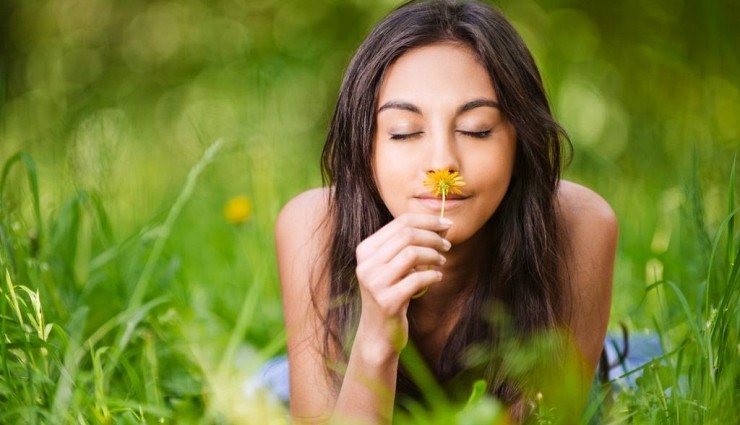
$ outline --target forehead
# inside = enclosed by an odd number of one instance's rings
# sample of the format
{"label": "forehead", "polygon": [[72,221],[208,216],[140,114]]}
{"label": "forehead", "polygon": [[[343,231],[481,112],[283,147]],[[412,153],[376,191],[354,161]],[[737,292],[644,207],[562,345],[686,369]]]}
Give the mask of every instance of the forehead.
{"label": "forehead", "polygon": [[444,97],[446,101],[463,100],[478,97],[486,97],[496,100],[496,95],[491,78],[487,71],[471,48],[463,44],[450,42],[441,42],[412,49],[400,56],[387,70],[381,84],[378,101],[379,105],[388,100],[427,101]]}

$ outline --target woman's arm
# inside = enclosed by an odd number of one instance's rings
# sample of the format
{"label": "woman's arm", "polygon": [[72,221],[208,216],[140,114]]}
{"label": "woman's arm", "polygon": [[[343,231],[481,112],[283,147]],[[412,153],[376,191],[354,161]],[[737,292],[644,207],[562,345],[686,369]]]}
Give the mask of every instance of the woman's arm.
{"label": "woman's arm", "polygon": [[358,279],[362,301],[362,309],[357,331],[339,393],[335,393],[325,373],[325,359],[322,351],[323,325],[311,302],[311,290],[318,282],[317,306],[323,315],[328,305],[328,280],[325,272],[331,227],[326,219],[328,189],[307,192],[295,198],[283,208],[276,225],[276,242],[287,332],[291,379],[291,414],[298,423],[323,423],[334,417],[340,424],[350,420],[365,423],[389,423],[392,415],[399,355],[408,338],[407,307],[412,295],[441,278],[440,273],[428,267],[444,263],[439,252],[449,250],[449,244],[438,235],[452,224],[430,215],[407,215],[397,218],[361,243],[356,250]]}
{"label": "woman's arm", "polygon": [[569,297],[565,300],[573,307],[570,328],[576,344],[587,363],[590,375],[586,377],[589,383],[597,366],[604,342],[610,311],[612,292],[613,273],[618,234],[618,226],[616,216],[607,202],[594,192],[580,185],[566,181],[561,181],[558,193],[558,204],[562,228],[566,244],[566,268],[570,282]]}
{"label": "woman's arm", "polygon": [[[322,325],[312,303],[311,290],[321,271],[317,265],[326,262],[327,238],[325,218],[328,193],[320,188],[301,194],[284,206],[277,219],[275,237],[278,266],[281,284],[290,371],[290,409],[297,423],[319,423],[326,422],[334,402],[330,385],[324,370],[324,361],[321,351]],[[318,297],[318,308],[326,309],[326,297]]]}

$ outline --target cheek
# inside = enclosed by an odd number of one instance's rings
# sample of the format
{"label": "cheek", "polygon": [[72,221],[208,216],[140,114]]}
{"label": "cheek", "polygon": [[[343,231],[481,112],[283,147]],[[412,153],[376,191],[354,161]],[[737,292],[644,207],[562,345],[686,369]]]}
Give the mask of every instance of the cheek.
{"label": "cheek", "polygon": [[487,182],[486,192],[487,203],[490,209],[490,215],[492,215],[497,209],[507,191],[511,181],[511,173],[509,168],[498,173],[491,173]]}
{"label": "cheek", "polygon": [[393,217],[397,217],[402,214],[410,211],[409,199],[418,191],[419,187],[423,187],[423,178],[419,176],[418,165],[414,165],[413,160],[414,156],[381,150],[374,155],[374,164],[373,169],[376,186],[383,202]]}
{"label": "cheek", "polygon": [[506,193],[511,182],[513,167],[512,161],[507,158],[496,161],[489,161],[485,164],[481,164],[477,169],[477,173],[471,174],[471,187],[475,187],[481,199],[477,209],[477,213],[480,219],[487,219],[494,214]]}
{"label": "cheek", "polygon": [[511,179],[513,168],[513,159],[508,152],[496,152],[492,154],[480,155],[475,158],[474,166],[470,170],[470,175],[471,183],[489,193],[497,193],[506,190]]}
{"label": "cheek", "polygon": [[395,217],[394,207],[393,209],[394,199],[394,194],[398,193],[399,189],[397,185],[396,168],[386,155],[385,156],[382,151],[374,154],[373,172],[376,187],[384,203]]}
{"label": "cheek", "polygon": [[376,182],[379,186],[398,186],[404,181],[408,181],[410,175],[414,174],[414,166],[411,159],[415,156],[406,152],[399,152],[398,150],[386,149],[380,148],[374,155],[374,163],[373,168]]}

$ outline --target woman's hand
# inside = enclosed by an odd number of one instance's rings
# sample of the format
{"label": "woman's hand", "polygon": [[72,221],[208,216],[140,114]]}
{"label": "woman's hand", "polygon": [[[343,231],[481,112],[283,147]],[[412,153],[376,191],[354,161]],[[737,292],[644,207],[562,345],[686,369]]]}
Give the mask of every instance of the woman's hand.
{"label": "woman's hand", "polygon": [[442,273],[432,267],[444,265],[445,259],[441,253],[450,250],[450,243],[440,235],[451,227],[452,221],[432,215],[405,214],[398,217],[359,244],[356,250],[357,265],[356,274],[360,286],[362,310],[353,352],[358,349],[367,360],[382,362],[387,356],[399,353],[408,341],[408,321],[406,315],[411,297],[442,279]]}

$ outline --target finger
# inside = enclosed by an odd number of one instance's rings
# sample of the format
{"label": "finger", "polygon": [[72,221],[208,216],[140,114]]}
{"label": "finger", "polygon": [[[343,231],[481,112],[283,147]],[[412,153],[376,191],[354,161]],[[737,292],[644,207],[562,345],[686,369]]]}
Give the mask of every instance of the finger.
{"label": "finger", "polygon": [[451,243],[435,232],[423,229],[406,227],[397,232],[382,245],[371,255],[375,256],[378,263],[383,264],[390,262],[402,252],[406,248],[412,246],[430,248],[440,253],[448,251],[451,247]]}
{"label": "finger", "polygon": [[371,293],[370,295],[381,312],[387,316],[392,316],[404,311],[408,304],[414,294],[426,289],[431,285],[438,282],[442,279],[442,273],[434,270],[425,270],[409,274],[396,285],[376,293]]}
{"label": "finger", "polygon": [[[451,246],[450,242],[444,239],[435,232],[407,227],[397,233],[381,247],[372,253],[366,253],[364,258],[361,253],[357,253],[357,262],[356,273],[359,279],[372,284],[378,277],[385,280],[386,284],[393,284],[412,271],[413,267],[419,265],[441,265],[445,260],[438,254],[448,251]],[[386,271],[393,272],[389,275]],[[424,248],[419,250],[414,248]]]}
{"label": "finger", "polygon": [[396,284],[406,276],[415,272],[415,270],[426,270],[431,266],[440,266],[444,264],[446,260],[440,253],[431,248],[412,246],[405,248],[387,264],[379,270],[381,272],[376,276],[376,281],[380,285]]}
{"label": "finger", "polygon": [[416,294],[432,285],[441,281],[443,276],[440,271],[425,269],[427,270],[418,271],[410,274],[396,284],[393,288],[397,295],[396,299],[404,300],[404,302],[408,302]]}
{"label": "finger", "polygon": [[427,214],[403,214],[390,222],[362,242],[357,248],[357,252],[358,256],[364,256],[376,251],[385,243],[403,228],[408,227],[427,230],[434,232],[442,232],[447,230],[451,227],[452,223],[449,219]]}

